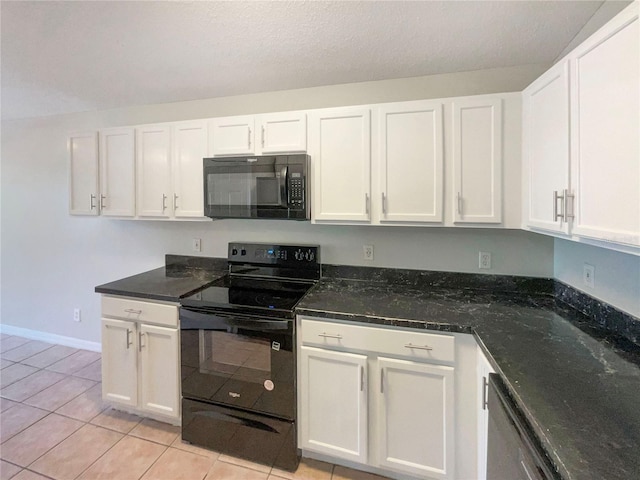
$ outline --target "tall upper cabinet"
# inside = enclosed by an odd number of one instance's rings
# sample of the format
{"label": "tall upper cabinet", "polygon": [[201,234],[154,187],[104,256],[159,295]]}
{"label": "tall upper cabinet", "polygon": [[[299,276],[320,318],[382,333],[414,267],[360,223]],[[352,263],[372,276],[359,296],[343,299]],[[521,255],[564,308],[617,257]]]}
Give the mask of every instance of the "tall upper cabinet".
{"label": "tall upper cabinet", "polygon": [[170,217],[172,209],[171,200],[171,128],[165,124],[143,126],[136,128],[137,194],[137,212],[139,216],[148,217]]}
{"label": "tall upper cabinet", "polygon": [[601,241],[603,245],[635,252],[640,244],[640,124],[640,37],[638,14],[638,2],[634,2],[526,89],[523,93],[524,115],[523,120],[525,175],[525,227],[572,235],[577,238]]}
{"label": "tall upper cabinet", "polygon": [[101,214],[106,216],[135,217],[135,137],[133,127],[105,129],[99,132],[100,142],[100,208]]}
{"label": "tall upper cabinet", "polygon": [[72,134],[68,140],[69,162],[69,213],[76,215],[99,215],[98,154],[98,137],[96,132]]}

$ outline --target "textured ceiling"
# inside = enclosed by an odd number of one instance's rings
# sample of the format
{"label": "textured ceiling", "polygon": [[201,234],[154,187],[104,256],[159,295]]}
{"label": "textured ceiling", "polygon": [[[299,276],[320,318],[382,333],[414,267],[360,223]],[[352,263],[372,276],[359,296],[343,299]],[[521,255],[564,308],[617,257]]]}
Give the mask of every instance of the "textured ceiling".
{"label": "textured ceiling", "polygon": [[9,119],[137,105],[179,101],[334,84],[407,77],[537,63],[552,63],[602,5],[602,1],[473,1],[376,2],[346,1],[275,1],[139,2],[109,1],[59,2],[1,1],[1,66],[2,118]]}

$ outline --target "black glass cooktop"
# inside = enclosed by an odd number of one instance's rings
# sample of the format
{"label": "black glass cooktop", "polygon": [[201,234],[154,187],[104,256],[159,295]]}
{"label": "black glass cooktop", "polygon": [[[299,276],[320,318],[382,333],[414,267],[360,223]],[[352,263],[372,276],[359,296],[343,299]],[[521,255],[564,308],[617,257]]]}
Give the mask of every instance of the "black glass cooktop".
{"label": "black glass cooktop", "polygon": [[192,307],[210,311],[221,310],[249,314],[259,314],[271,316],[276,315],[288,317],[293,317],[293,309],[298,302],[312,285],[311,283],[265,279],[252,279],[233,277],[227,275],[199,291],[187,297],[181,298],[181,305],[188,307]]}

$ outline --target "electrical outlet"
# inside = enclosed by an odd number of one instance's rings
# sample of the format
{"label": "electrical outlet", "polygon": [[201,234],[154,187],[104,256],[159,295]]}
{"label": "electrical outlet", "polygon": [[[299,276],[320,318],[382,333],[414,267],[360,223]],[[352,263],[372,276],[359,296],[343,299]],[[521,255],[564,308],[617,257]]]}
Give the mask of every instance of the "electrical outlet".
{"label": "electrical outlet", "polygon": [[374,246],[372,245],[363,245],[363,256],[364,260],[371,261],[373,261],[374,257]]}
{"label": "electrical outlet", "polygon": [[491,253],[487,252],[479,252],[479,268],[482,269],[491,269]]}
{"label": "electrical outlet", "polygon": [[73,320],[76,322],[80,322],[81,320],[81,311],[79,308],[75,308],[73,314]]}
{"label": "electrical outlet", "polygon": [[595,287],[595,266],[585,263],[583,269],[583,283],[587,286],[593,288]]}
{"label": "electrical outlet", "polygon": [[200,252],[201,250],[201,239],[197,238],[193,238],[192,243],[192,250],[195,252]]}

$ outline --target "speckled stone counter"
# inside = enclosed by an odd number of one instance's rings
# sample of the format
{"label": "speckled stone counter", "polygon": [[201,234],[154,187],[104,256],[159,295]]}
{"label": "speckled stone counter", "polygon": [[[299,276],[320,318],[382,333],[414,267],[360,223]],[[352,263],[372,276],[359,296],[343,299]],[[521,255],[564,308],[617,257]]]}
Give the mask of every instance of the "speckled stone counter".
{"label": "speckled stone counter", "polygon": [[298,304],[296,313],[355,322],[475,334],[506,383],[562,478],[579,480],[596,479],[626,480],[640,477],[640,347],[622,336],[596,328],[591,319],[554,298],[552,282],[538,290],[520,281],[492,290],[487,282],[479,291],[459,283],[456,279],[435,285],[426,278],[410,281],[373,276],[371,281],[324,278]]}
{"label": "speckled stone counter", "polygon": [[192,293],[223,276],[227,273],[227,260],[214,258],[167,255],[165,259],[165,266],[146,272],[95,287],[97,293],[137,297],[157,300],[179,302],[179,299]]}

